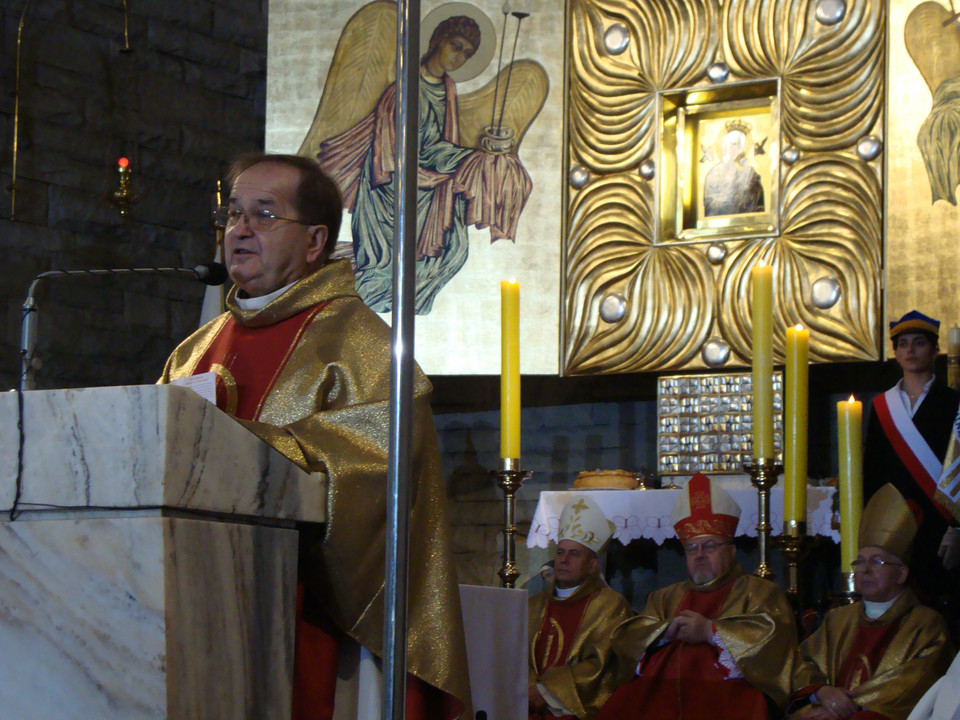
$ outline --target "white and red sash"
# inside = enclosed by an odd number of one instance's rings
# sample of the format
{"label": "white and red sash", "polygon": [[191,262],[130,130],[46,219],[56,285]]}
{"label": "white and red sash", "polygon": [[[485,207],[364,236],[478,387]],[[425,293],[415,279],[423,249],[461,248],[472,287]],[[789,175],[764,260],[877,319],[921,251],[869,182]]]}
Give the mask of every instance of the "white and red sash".
{"label": "white and red sash", "polygon": [[951,513],[936,500],[937,485],[941,474],[942,464],[914,424],[911,415],[903,403],[896,386],[874,400],[874,409],[886,436],[903,464],[923,491],[933,502],[938,511],[948,520],[952,519]]}

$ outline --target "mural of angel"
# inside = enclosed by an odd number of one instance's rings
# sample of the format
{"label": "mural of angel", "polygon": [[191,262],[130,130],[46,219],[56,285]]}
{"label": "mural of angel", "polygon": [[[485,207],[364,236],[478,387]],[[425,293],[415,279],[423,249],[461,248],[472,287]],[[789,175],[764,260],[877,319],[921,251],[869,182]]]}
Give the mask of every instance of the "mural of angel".
{"label": "mural of angel", "polygon": [[932,97],[932,109],[918,131],[917,143],[925,164],[931,188],[931,204],[942,198],[956,207],[956,188],[960,181],[960,24],[951,0],[950,10],[935,2],[922,2],[911,11],[904,26],[904,38],[906,49],[929,87]]}
{"label": "mural of angel", "polygon": [[[489,229],[491,242],[501,239],[515,240],[519,218],[532,190],[532,183],[517,154],[522,137],[542,107],[549,89],[546,73],[538,63],[527,60],[513,61],[482,88],[458,101],[456,81],[479,75],[492,57],[495,40],[492,23],[475,6],[452,2],[435,10],[423,20],[421,33],[430,38],[420,63],[419,160],[417,203],[416,286],[415,312],[429,314],[439,292],[467,262],[469,246],[467,228]],[[300,154],[315,156],[341,189],[346,209],[351,212],[352,246],[358,294],[377,312],[389,312],[392,299],[393,202],[396,194],[394,117],[397,94],[394,69],[396,4],[380,0],[364,6],[348,21],[339,41],[316,116],[300,148]]]}

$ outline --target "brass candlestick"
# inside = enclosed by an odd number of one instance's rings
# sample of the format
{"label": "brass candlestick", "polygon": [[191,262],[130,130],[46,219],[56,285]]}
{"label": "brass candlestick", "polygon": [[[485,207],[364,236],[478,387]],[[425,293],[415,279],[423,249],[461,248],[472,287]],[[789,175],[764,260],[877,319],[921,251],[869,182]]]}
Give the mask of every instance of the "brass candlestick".
{"label": "brass candlestick", "polygon": [[764,458],[757,458],[753,462],[743,463],[744,470],[750,475],[751,481],[758,491],[758,523],[756,527],[760,554],[760,563],[754,574],[760,578],[771,579],[775,576],[768,564],[768,549],[772,527],[770,523],[770,507],[769,490],[776,484],[778,475],[782,472],[783,466],[775,463],[772,459]]}
{"label": "brass candlestick", "polygon": [[839,573],[840,581],[840,589],[833,593],[832,599],[834,605],[847,605],[852,604],[861,598],[861,594],[855,590],[854,575],[853,570],[845,571],[842,568]]}
{"label": "brass candlestick", "polygon": [[501,463],[501,469],[489,471],[497,480],[498,485],[504,494],[504,539],[503,564],[498,572],[502,587],[509,588],[515,587],[515,582],[520,574],[515,563],[515,537],[517,532],[515,518],[515,496],[523,484],[524,480],[528,480],[533,474],[529,471],[520,470],[520,458],[502,458]]}
{"label": "brass candlestick", "polygon": [[784,520],[783,533],[777,540],[779,546],[788,563],[788,582],[787,595],[796,608],[800,607],[799,563],[807,552],[806,523],[792,520]]}
{"label": "brass candlestick", "polygon": [[130,211],[130,207],[138,201],[138,197],[133,191],[130,180],[132,172],[127,158],[123,157],[118,160],[118,167],[119,183],[117,189],[112,192],[108,197],[108,201],[118,209],[122,217],[127,217]]}

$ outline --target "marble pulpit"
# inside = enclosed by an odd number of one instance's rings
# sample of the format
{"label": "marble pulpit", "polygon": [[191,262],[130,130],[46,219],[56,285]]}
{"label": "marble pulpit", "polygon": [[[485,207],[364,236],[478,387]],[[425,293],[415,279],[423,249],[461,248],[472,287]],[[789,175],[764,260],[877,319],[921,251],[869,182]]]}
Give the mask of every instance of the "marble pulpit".
{"label": "marble pulpit", "polygon": [[[306,473],[188,388],[167,385],[24,392],[21,437],[17,393],[0,394],[0,571],[0,715],[4,720],[120,718],[131,720],[166,718],[281,718],[290,717],[298,524],[324,522],[326,478]],[[19,515],[11,522],[9,511],[20,486]]]}

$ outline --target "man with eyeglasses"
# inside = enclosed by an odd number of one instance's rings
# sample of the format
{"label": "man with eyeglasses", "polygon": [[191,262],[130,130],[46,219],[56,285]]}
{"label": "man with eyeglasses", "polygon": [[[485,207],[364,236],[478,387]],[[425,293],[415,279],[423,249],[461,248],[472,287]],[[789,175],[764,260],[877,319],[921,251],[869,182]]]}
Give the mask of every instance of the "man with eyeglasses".
{"label": "man with eyeglasses", "polygon": [[545,720],[557,717],[585,720],[592,717],[614,689],[616,678],[613,655],[610,648],[610,633],[619,623],[634,614],[625,598],[607,586],[599,572],[599,555],[612,535],[613,526],[592,499],[579,497],[566,505],[561,513],[553,581],[529,601],[528,626],[530,634],[529,693],[529,720]]}
{"label": "man with eyeglasses", "polygon": [[611,640],[620,665],[634,678],[616,690],[598,714],[595,720],[714,720],[718,718],[764,720],[783,709],[788,698],[797,640],[792,610],[783,592],[772,582],[741,572],[733,542],[741,510],[731,496],[700,472],[691,479],[673,506],[671,520],[684,548],[690,580],[652,592],[642,613],[616,627]]}
{"label": "man with eyeglasses", "polygon": [[906,582],[910,572],[906,564],[918,526],[910,507],[893,485],[887,484],[875,493],[862,514],[859,535],[859,555],[853,563],[855,585],[863,600],[830,611],[822,624],[801,646],[793,681],[795,692],[791,718],[878,720],[904,720],[922,695],[944,672],[953,655],[945,621],[939,613],[920,604]]}
{"label": "man with eyeglasses", "polygon": [[[336,187],[314,160],[298,156],[258,154],[239,158],[231,168],[229,205],[223,210],[225,262],[234,285],[226,300],[228,311],[187,338],[170,356],[160,383],[209,371],[217,375],[217,406],[307,471],[327,473],[327,523],[318,531],[301,530],[293,711],[294,720],[319,720],[332,717],[335,701],[342,718],[344,694],[334,695],[339,676],[348,673],[347,663],[370,665],[382,650],[382,623],[391,341],[389,327],[358,298],[349,261],[328,259],[340,227],[343,203]],[[408,587],[408,718],[455,718],[469,703],[468,678],[458,591],[446,518],[446,498],[429,398],[432,386],[417,367],[414,380],[413,503],[410,512],[410,565]]]}

